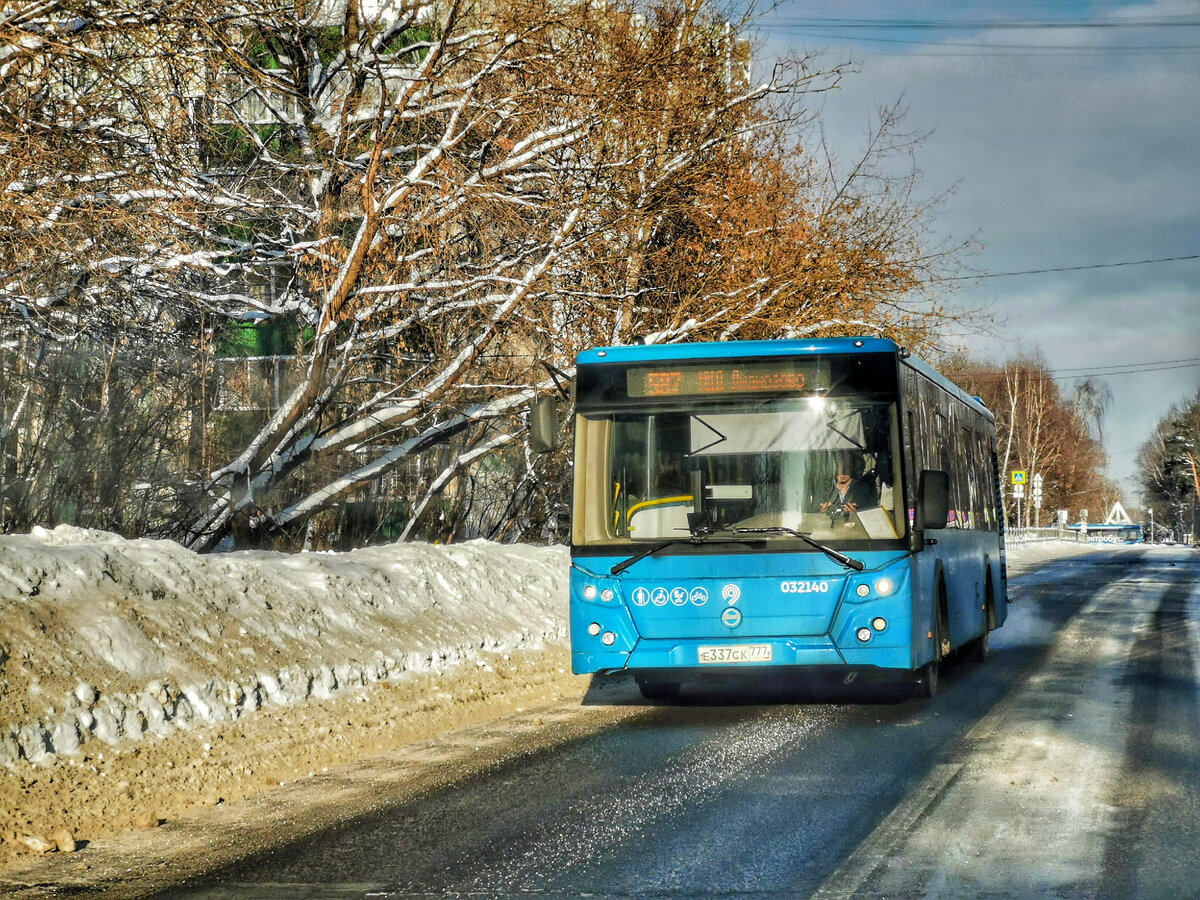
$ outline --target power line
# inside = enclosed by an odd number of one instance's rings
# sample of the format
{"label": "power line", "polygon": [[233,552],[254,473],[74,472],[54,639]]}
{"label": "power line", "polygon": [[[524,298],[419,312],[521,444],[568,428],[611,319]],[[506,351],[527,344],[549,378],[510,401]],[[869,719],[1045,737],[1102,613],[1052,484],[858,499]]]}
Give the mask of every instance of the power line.
{"label": "power line", "polygon": [[1078,374],[1070,374],[1066,375],[1054,374],[1052,369],[1049,373],[1054,380],[1076,379],[1091,377],[1111,377],[1119,375],[1140,374],[1179,369],[1200,367],[1200,362],[1173,365],[1168,365],[1149,368],[1115,371],[1107,369]]}
{"label": "power line", "polygon": [[[1185,15],[1135,19],[1127,18],[1098,21],[1070,20],[1011,20],[1005,21],[970,19],[867,19],[836,17],[781,16],[763,21],[772,28],[822,39],[967,49],[977,54],[998,55],[1069,55],[1127,53],[1159,53],[1196,52],[1200,45],[1188,44],[1095,45],[1091,44],[1054,45],[1040,44],[991,44],[974,42],[924,40],[912,38],[869,36],[863,32],[912,32],[934,34],[941,32],[971,32],[977,34],[1013,32],[1049,32],[1071,30],[1111,33],[1130,30],[1200,28],[1200,19],[1191,14]],[[968,55],[951,52],[931,55]]]}
{"label": "power line", "polygon": [[1090,270],[1191,260],[1200,259],[1200,254],[1129,261],[1036,269],[994,273],[986,273],[974,275],[950,276],[943,280],[971,280],[1002,277]]}
{"label": "power line", "polygon": [[[1113,366],[1089,367],[1041,370],[1043,374],[1055,380],[1068,380],[1095,377],[1112,377],[1120,375],[1140,374],[1179,369],[1200,367],[1200,357],[1186,359]],[[1004,372],[995,371],[973,374],[967,377],[975,380],[998,381],[1007,377]]]}
{"label": "power line", "polygon": [[[1105,368],[1123,369],[1138,368],[1149,366],[1168,366],[1178,363],[1200,363],[1200,357],[1165,360],[1123,365],[1106,366]],[[1054,373],[1062,373],[1086,371],[1094,367],[1091,366],[1084,367],[1064,368],[1048,370]]]}
{"label": "power line", "polygon": [[811,29],[786,29],[815,39],[869,43],[948,48],[948,52],[932,53],[905,53],[906,56],[954,57],[959,56],[1068,56],[1134,54],[1178,54],[1193,53],[1200,49],[1200,45],[1171,44],[1157,45],[1107,45],[1061,44],[1057,45],[1039,44],[992,44],[958,41],[931,41],[896,38],[853,36],[826,33]]}
{"label": "power line", "polygon": [[984,31],[1026,30],[1151,28],[1174,27],[1200,27],[1200,19],[1183,15],[1175,17],[1161,17],[1142,19],[1125,18],[1099,21],[1047,20],[1018,20],[1014,21],[934,19],[866,19],[780,16],[777,21],[787,26],[848,29],[905,30],[961,30]]}

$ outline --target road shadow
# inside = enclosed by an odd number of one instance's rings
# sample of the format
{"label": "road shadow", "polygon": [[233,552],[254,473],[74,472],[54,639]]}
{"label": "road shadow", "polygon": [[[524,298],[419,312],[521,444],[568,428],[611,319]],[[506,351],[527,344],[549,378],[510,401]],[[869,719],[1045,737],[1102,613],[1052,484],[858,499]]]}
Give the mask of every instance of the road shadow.
{"label": "road shadow", "polygon": [[643,697],[631,674],[594,675],[580,704],[586,706],[738,706],[838,704],[898,704],[912,699],[913,689],[909,680],[875,682],[857,678],[858,671],[848,681],[846,672],[807,672],[758,670],[752,673],[710,676],[700,680],[683,680],[677,697],[650,699]]}

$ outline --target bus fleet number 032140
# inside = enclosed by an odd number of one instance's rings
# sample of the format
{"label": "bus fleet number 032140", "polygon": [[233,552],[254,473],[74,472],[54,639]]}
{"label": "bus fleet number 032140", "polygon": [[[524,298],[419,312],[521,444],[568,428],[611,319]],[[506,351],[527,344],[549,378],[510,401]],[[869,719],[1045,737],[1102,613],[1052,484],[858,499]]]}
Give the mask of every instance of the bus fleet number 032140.
{"label": "bus fleet number 032140", "polygon": [[780,589],[784,593],[797,593],[801,594],[816,593],[826,593],[830,590],[828,581],[801,580],[783,581]]}

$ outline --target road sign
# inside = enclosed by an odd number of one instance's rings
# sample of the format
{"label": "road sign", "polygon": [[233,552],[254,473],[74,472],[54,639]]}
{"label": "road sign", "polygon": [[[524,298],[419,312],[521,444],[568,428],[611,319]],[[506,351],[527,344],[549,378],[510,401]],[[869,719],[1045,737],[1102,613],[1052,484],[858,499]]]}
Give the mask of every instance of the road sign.
{"label": "road sign", "polygon": [[1013,487],[1012,494],[1014,498],[1023,498],[1025,495],[1025,487],[1024,483],[1015,483]]}
{"label": "road sign", "polygon": [[1013,470],[1011,473],[1012,485],[1024,485],[1026,482],[1026,478],[1027,474],[1025,470]]}

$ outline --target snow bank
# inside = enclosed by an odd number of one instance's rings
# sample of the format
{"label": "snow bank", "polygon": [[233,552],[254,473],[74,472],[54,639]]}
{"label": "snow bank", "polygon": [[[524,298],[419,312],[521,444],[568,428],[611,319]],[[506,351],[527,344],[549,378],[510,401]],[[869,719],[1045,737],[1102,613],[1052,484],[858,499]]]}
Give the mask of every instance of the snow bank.
{"label": "snow bank", "polygon": [[[82,754],[90,741],[113,744],[199,723],[236,719],[267,705],[292,703],[477,658],[481,651],[504,652],[566,639],[567,549],[473,542],[456,545],[399,544],[344,553],[286,554],[247,551],[201,557],[169,541],[127,540],[108,533],[63,526],[0,538],[0,763],[40,762]],[[1009,553],[1014,571],[1089,548],[1050,540]]]}
{"label": "snow bank", "polygon": [[111,744],[198,723],[238,718],[268,704],[284,704],[468,660],[485,651],[503,652],[566,638],[567,549],[474,542],[446,546],[399,544],[344,553],[285,554],[248,551],[202,557],[168,541],[128,540],[107,533],[62,526],[25,535],[0,536],[0,763],[41,762],[59,755],[77,755],[91,740]]}
{"label": "snow bank", "polygon": [[1040,538],[1006,542],[1008,569],[1012,575],[1038,568],[1056,560],[1093,552],[1101,552],[1113,549],[1114,545],[1102,543],[1091,543],[1077,539]]}

